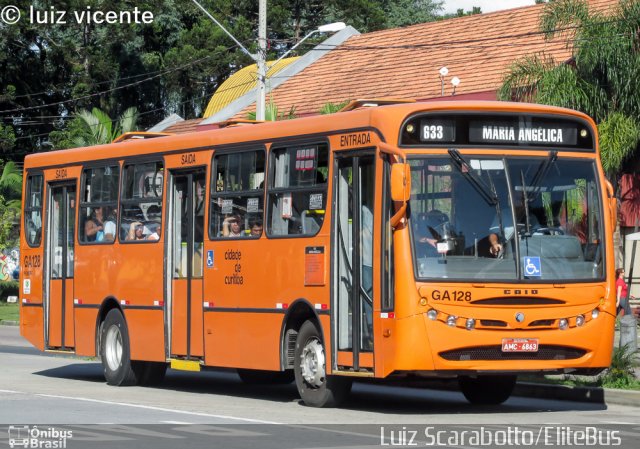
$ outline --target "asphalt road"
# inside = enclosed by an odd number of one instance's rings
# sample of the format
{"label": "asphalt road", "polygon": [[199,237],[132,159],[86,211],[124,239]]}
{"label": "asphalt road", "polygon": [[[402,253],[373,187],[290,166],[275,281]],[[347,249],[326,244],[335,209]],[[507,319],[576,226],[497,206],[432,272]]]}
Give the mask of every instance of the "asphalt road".
{"label": "asphalt road", "polygon": [[[640,408],[634,407],[513,397],[501,406],[470,406],[459,392],[453,392],[363,384],[355,384],[350,398],[341,409],[316,409],[303,406],[294,386],[249,386],[242,383],[234,372],[187,373],[169,370],[166,380],[160,388],[126,387],[110,387],[105,384],[100,363],[96,361],[42,355],[20,338],[17,327],[0,326],[0,447],[6,443],[2,429],[12,425],[14,434],[23,425],[47,430],[52,424],[76,430],[75,436],[65,447],[114,447],[115,443],[120,447],[178,447],[378,447],[397,442],[406,447],[414,430],[421,445],[432,442],[425,433],[425,426],[451,430],[457,428],[476,430],[486,428],[499,432],[514,428],[529,429],[538,436],[548,426],[556,443],[564,443],[564,429],[568,429],[570,440],[572,428],[616,429],[620,432],[622,447],[638,447],[640,442]],[[464,441],[460,446],[479,447]]]}

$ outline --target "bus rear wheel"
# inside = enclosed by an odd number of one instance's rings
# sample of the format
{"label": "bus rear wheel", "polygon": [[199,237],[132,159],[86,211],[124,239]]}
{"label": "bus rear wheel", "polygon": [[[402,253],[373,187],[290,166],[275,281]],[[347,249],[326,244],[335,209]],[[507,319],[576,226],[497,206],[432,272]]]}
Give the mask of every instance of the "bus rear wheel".
{"label": "bus rear wheel", "polygon": [[511,395],[515,387],[517,376],[513,375],[491,375],[487,376],[479,376],[475,378],[463,376],[459,378],[459,384],[462,392],[466,399],[472,404],[485,405],[497,405],[506,401]]}
{"label": "bus rear wheel", "polygon": [[337,406],[345,400],[351,389],[351,379],[337,376],[326,376],[326,361],[324,347],[319,331],[314,323],[307,321],[301,327],[296,340],[294,371],[297,389],[304,403],[309,406],[316,407],[332,407]]}
{"label": "bus rear wheel", "polygon": [[122,386],[135,385],[138,381],[130,359],[129,338],[126,323],[122,314],[118,309],[112,309],[108,313],[101,328],[100,343],[100,354],[106,381],[109,385]]}

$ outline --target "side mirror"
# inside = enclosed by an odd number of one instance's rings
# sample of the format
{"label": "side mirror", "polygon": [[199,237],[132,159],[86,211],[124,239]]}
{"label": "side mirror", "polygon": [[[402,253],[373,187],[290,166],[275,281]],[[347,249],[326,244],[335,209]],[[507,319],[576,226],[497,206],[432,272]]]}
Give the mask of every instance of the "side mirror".
{"label": "side mirror", "polygon": [[410,166],[405,163],[396,163],[391,166],[391,197],[394,202],[406,202],[410,199],[411,187],[411,179]]}

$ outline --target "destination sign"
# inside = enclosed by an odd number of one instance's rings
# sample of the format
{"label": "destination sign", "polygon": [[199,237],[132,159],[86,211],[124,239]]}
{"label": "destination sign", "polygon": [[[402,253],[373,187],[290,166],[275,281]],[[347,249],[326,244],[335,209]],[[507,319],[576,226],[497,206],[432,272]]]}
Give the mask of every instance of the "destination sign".
{"label": "destination sign", "polygon": [[577,142],[577,125],[568,126],[552,122],[540,122],[533,124],[522,124],[518,123],[514,124],[506,122],[488,123],[484,121],[471,121],[469,128],[469,139],[470,143],[494,142],[499,143],[540,144],[553,144],[561,146],[567,145],[571,146],[575,146]]}
{"label": "destination sign", "polygon": [[431,114],[414,117],[403,125],[400,141],[401,145],[434,146],[459,146],[490,147],[494,148],[503,146],[514,147],[544,147],[593,151],[595,146],[592,131],[588,124],[582,120],[559,116],[555,117],[520,114],[492,114],[451,112]]}

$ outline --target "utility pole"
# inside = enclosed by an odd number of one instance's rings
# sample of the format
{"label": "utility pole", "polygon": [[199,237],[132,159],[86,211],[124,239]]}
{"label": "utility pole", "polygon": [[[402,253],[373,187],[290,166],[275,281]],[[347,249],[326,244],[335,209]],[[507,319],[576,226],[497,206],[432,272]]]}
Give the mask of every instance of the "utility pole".
{"label": "utility pole", "polygon": [[[257,66],[257,79],[256,120],[261,121],[265,121],[267,68],[266,66],[267,34],[266,30],[267,18],[267,0],[259,0],[258,37],[258,50],[256,54],[251,53],[217,20],[196,0],[192,0],[193,3],[231,38],[241,50],[255,62]],[[347,26],[342,22],[338,22],[320,26],[309,33],[295,45],[276,60],[272,65],[274,65],[281,60],[308,38],[316,33],[327,33],[341,31]]]}
{"label": "utility pole", "polygon": [[266,11],[267,7],[266,0],[259,0],[259,7],[258,40],[259,48],[256,55],[252,54],[217,20],[196,0],[191,0],[199,8],[234,41],[243,52],[256,62],[257,66],[257,86],[256,115],[256,120],[264,120],[265,116],[266,80],[266,45],[267,41],[266,36]]}
{"label": "utility pole", "polygon": [[266,86],[266,57],[267,37],[266,33],[267,13],[267,0],[259,0],[258,36],[258,42],[259,46],[257,56],[257,71],[258,83],[256,105],[256,120],[261,121],[265,120]]}

